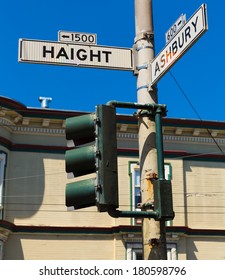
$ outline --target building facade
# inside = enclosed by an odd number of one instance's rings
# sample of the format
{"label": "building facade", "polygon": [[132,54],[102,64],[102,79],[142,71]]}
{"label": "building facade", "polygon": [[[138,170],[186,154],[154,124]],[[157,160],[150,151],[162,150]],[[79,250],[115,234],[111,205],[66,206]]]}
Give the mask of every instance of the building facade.
{"label": "building facade", "polygon": [[[38,260],[42,259],[57,260],[91,260],[133,260],[142,258],[141,219],[125,218],[112,218],[106,213],[99,213],[95,207],[72,211],[65,206],[65,186],[69,181],[65,169],[65,162],[64,155],[66,150],[65,127],[65,118],[73,116],[80,116],[82,112],[27,107],[19,102],[5,97],[0,97],[0,259],[9,260]],[[168,259],[188,260],[201,259],[225,259],[225,171],[225,122],[205,121],[163,118],[163,127],[164,153],[165,159],[165,176],[172,180],[173,198],[175,217],[173,221],[167,223],[167,247]],[[118,170],[119,176],[119,194],[120,210],[135,210],[140,198],[140,181],[138,159],[138,130],[136,117],[128,115],[117,115]]]}

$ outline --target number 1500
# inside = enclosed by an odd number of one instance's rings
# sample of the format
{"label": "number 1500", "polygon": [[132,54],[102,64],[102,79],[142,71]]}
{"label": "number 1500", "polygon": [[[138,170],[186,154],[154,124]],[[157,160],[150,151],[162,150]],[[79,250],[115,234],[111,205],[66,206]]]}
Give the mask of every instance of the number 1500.
{"label": "number 1500", "polygon": [[72,41],[76,43],[81,43],[92,44],[96,44],[96,35],[94,34],[77,33],[72,33],[71,36]]}

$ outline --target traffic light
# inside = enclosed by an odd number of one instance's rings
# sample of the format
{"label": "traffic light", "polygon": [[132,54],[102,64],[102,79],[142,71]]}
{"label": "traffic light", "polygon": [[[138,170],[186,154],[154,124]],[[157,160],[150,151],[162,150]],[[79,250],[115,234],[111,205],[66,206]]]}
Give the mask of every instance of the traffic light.
{"label": "traffic light", "polygon": [[66,184],[66,206],[72,206],[76,209],[84,208],[96,205],[100,212],[104,212],[109,210],[118,208],[118,189],[117,148],[116,125],[116,114],[115,107],[107,105],[97,105],[95,113],[94,113],[66,119],[66,140],[73,140],[75,148],[67,150],[65,155],[66,167],[66,173],[73,173],[74,177],[78,177],[95,173],[95,176],[89,176],[87,179]]}
{"label": "traffic light", "polygon": [[172,185],[170,180],[160,179],[158,180],[154,180],[153,182],[154,196],[154,210],[157,211],[158,215],[158,220],[172,220],[174,217],[173,205],[172,194]]}

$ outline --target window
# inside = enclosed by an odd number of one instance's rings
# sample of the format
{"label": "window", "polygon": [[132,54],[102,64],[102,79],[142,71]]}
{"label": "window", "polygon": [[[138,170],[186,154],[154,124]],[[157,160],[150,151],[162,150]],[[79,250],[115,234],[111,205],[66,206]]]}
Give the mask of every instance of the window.
{"label": "window", "polygon": [[134,172],[134,205],[136,209],[141,202],[140,184],[140,172],[139,167],[137,170],[135,167]]}
{"label": "window", "polygon": [[171,164],[167,163],[164,164],[165,179],[167,180],[171,180],[172,178],[172,168]]}
{"label": "window", "polygon": [[[127,260],[141,260],[143,259],[142,250],[142,244],[138,242],[139,243],[127,243]],[[174,243],[168,243],[167,246],[167,260],[177,260],[177,251],[176,244]]]}
{"label": "window", "polygon": [[174,243],[168,243],[167,246],[167,259],[170,260],[177,260],[177,245]]}
{"label": "window", "polygon": [[0,240],[0,260],[4,259],[3,258],[3,242],[4,241]]}
{"label": "window", "polygon": [[6,158],[6,154],[2,152],[0,152],[0,212],[3,207],[3,202],[4,186],[4,180],[5,172]]}
{"label": "window", "polygon": [[127,243],[127,260],[142,260],[142,244],[140,243]]}
{"label": "window", "polygon": [[[140,211],[140,208],[138,208],[138,204],[142,203],[141,202],[140,182],[140,169],[138,164],[136,163],[131,163],[130,166],[131,184],[131,210],[134,211]],[[141,223],[141,219],[137,219],[132,219],[132,223],[135,224],[139,224]]]}

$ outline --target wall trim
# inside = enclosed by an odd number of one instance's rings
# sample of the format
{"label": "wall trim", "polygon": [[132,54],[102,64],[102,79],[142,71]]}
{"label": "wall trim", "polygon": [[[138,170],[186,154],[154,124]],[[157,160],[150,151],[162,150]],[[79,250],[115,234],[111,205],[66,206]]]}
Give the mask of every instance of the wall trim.
{"label": "wall trim", "polygon": [[[131,225],[125,225],[109,227],[74,227],[40,226],[28,226],[16,225],[4,220],[0,220],[0,230],[4,230],[8,231],[12,233],[25,234],[75,234],[79,235],[88,234],[99,234],[103,235],[120,234],[136,233],[141,234],[141,226]],[[193,229],[188,227],[176,226],[170,226],[165,228],[168,234],[179,234],[190,236],[204,236],[213,237],[218,236],[225,237],[225,230],[211,229]]]}

